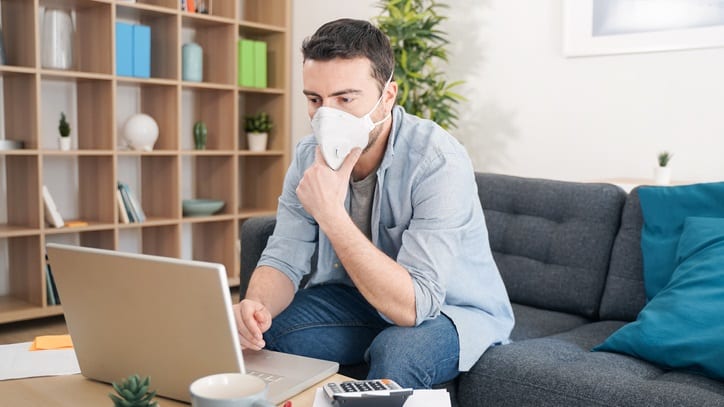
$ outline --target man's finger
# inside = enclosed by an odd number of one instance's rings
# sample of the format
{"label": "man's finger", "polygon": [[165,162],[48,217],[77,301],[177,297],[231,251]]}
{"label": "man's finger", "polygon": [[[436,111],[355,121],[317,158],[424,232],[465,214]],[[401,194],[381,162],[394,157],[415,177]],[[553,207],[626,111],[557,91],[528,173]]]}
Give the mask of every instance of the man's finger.
{"label": "man's finger", "polygon": [[341,172],[349,177],[352,171],[360,156],[362,151],[359,147],[354,147],[349,153],[346,157],[342,165],[339,170]]}

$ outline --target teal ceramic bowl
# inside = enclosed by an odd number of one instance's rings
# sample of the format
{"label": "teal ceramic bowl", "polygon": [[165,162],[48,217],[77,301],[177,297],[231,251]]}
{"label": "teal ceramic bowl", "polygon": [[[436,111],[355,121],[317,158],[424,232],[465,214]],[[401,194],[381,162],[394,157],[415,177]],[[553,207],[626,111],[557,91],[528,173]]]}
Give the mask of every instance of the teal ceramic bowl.
{"label": "teal ceramic bowl", "polygon": [[225,203],[223,200],[201,199],[188,199],[182,201],[183,216],[208,216],[216,213],[222,209]]}

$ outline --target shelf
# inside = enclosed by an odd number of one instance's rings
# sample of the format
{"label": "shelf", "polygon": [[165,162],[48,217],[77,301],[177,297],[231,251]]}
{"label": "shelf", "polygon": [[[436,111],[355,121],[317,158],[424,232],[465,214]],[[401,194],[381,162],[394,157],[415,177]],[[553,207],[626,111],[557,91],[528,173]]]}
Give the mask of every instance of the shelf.
{"label": "shelf", "polygon": [[[0,151],[0,277],[0,324],[62,314],[62,307],[47,305],[45,247],[48,242],[221,263],[226,269],[229,286],[239,286],[240,253],[237,244],[241,225],[252,216],[274,215],[289,159],[290,141],[290,22],[291,0],[206,0],[210,15],[179,11],[179,0],[137,0],[130,4],[119,0],[0,0],[6,60],[0,68],[4,108],[0,122],[5,139],[24,142],[24,149]],[[115,22],[149,25],[151,32],[151,70],[149,79],[116,75]],[[69,70],[43,68],[43,14],[46,7],[71,9],[75,28],[72,66]],[[238,87],[237,42],[243,37],[267,42],[267,88]],[[160,131],[151,151],[127,150],[123,129],[128,119],[139,112],[152,116]],[[248,152],[243,123],[245,115],[268,112],[274,122],[267,151]],[[117,181],[129,184],[146,214],[145,222],[123,224],[117,198]],[[203,81],[183,81],[182,45],[193,40],[203,48]],[[220,199],[226,203],[218,214],[200,217],[183,217],[181,201],[190,198]],[[64,221],[76,219],[88,222],[87,226],[54,228],[45,222],[42,187],[46,185]],[[62,112],[70,126],[71,151],[60,151],[58,124]],[[201,119],[208,129],[205,150],[195,150],[192,125]]]}

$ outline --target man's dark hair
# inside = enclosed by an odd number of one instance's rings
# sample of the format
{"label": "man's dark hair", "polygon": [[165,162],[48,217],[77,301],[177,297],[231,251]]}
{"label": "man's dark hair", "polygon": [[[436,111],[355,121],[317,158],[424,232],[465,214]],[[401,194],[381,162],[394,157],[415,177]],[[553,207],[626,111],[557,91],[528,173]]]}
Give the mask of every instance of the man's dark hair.
{"label": "man's dark hair", "polygon": [[351,19],[340,19],[323,24],[312,36],[305,39],[302,45],[303,61],[311,60],[328,61],[336,58],[349,59],[364,57],[371,61],[372,75],[378,82],[380,91],[382,91],[394,67],[394,55],[388,37],[379,29],[367,21]]}

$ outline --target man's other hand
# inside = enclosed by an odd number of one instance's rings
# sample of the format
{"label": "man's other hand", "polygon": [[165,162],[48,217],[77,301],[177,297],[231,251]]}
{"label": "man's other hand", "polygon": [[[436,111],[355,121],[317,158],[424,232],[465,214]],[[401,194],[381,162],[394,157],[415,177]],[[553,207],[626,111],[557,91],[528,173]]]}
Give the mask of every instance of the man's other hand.
{"label": "man's other hand", "polygon": [[245,299],[233,306],[233,310],[240,342],[242,349],[249,348],[247,349],[259,350],[265,347],[265,343],[262,335],[271,327],[272,317],[270,313],[264,305],[254,300]]}

